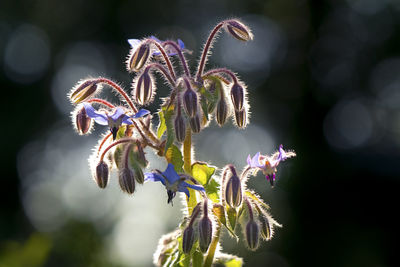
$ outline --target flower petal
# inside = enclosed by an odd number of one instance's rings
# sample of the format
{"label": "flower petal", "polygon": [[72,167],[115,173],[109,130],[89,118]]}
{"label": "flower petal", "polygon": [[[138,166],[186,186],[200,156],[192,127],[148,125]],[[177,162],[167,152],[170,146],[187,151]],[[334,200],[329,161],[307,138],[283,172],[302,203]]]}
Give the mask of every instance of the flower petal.
{"label": "flower petal", "polygon": [[87,103],[83,103],[87,116],[95,120],[95,122],[101,125],[108,125],[108,119],[106,114],[102,112],[98,112],[93,108],[91,104]]}
{"label": "flower petal", "polygon": [[163,174],[166,178],[168,180],[169,184],[172,184],[179,180],[180,178],[176,171],[175,172],[174,165],[170,163],[169,163],[166,170],[163,173]]}
{"label": "flower petal", "polygon": [[183,184],[187,187],[189,187],[195,190],[196,190],[200,191],[205,192],[205,190],[203,186],[199,185],[194,185],[184,182],[181,183]]}
{"label": "flower petal", "polygon": [[128,42],[131,46],[133,50],[137,50],[136,49],[140,43],[141,41],[138,39],[128,39]]}
{"label": "flower petal", "polygon": [[180,45],[181,50],[185,49],[185,46],[182,40],[180,39],[177,40],[179,47]]}
{"label": "flower petal", "polygon": [[260,152],[257,152],[254,157],[250,159],[250,154],[248,157],[247,161],[248,165],[252,168],[263,168],[263,164],[261,164],[259,159],[260,157]]}
{"label": "flower petal", "polygon": [[156,182],[160,181],[165,187],[165,178],[161,175],[156,173],[150,172],[152,173],[146,173],[144,174],[145,178],[145,181],[151,181]]}
{"label": "flower petal", "polygon": [[110,116],[113,121],[117,121],[121,116],[121,115],[125,114],[125,110],[121,107],[117,107],[114,111],[114,113]]}
{"label": "flower petal", "polygon": [[145,109],[140,109],[137,113],[131,116],[131,118],[137,118],[142,117],[146,115],[150,114],[150,111]]}

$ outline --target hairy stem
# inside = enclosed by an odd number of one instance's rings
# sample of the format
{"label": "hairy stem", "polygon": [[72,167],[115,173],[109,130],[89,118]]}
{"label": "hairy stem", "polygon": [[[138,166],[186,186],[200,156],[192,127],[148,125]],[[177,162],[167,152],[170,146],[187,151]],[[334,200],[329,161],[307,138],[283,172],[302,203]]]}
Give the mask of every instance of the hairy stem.
{"label": "hairy stem", "polygon": [[[184,164],[184,170],[187,174],[191,175],[191,171],[192,153],[192,135],[190,127],[189,126],[186,130],[186,134],[185,139],[183,144]],[[190,196],[191,197],[187,198],[187,202],[188,214],[190,215],[192,212],[197,203],[196,195],[195,190],[189,188],[188,187]]]}
{"label": "hairy stem", "polygon": [[162,46],[156,41],[152,39],[147,39],[150,43],[154,44],[161,53],[166,63],[172,77],[174,81],[176,80],[176,76],[171,62],[167,54]]}
{"label": "hairy stem", "polygon": [[113,109],[115,108],[115,106],[109,102],[103,99],[97,98],[93,98],[88,100],[85,102],[92,103],[96,103],[101,104],[110,108]]}
{"label": "hairy stem", "polygon": [[147,65],[146,68],[147,71],[152,68],[157,68],[167,79],[172,87],[175,88],[175,82],[174,80],[168,71],[162,64],[158,63],[154,63]]}
{"label": "hairy stem", "polygon": [[207,40],[202,53],[200,60],[199,65],[196,76],[196,80],[199,82],[201,79],[205,65],[208,55],[209,50],[213,41],[213,40],[220,29],[224,24],[224,22],[220,22],[211,32]]}
{"label": "hairy stem", "polygon": [[203,75],[206,76],[210,76],[216,74],[223,73],[231,77],[231,78],[234,83],[238,83],[238,80],[236,76],[233,72],[228,69],[224,68],[218,68],[216,69],[215,69],[208,71]]}
{"label": "hairy stem", "polygon": [[117,91],[125,100],[131,108],[135,114],[136,113],[139,112],[133,103],[130,99],[129,97],[125,92],[119,85],[112,81],[106,78],[98,78],[97,81],[102,83],[106,83],[107,84]]}
{"label": "hairy stem", "polygon": [[100,157],[100,161],[103,161],[104,159],[104,157],[111,148],[117,145],[124,143],[132,142],[136,139],[130,138],[123,138],[116,141],[107,147],[105,148]]}
{"label": "hairy stem", "polygon": [[190,76],[190,72],[188,67],[187,62],[182,51],[178,45],[175,42],[171,41],[166,41],[162,43],[164,44],[162,45],[166,46],[168,45],[172,46],[177,53],[182,63],[183,68],[186,75],[189,76]]}

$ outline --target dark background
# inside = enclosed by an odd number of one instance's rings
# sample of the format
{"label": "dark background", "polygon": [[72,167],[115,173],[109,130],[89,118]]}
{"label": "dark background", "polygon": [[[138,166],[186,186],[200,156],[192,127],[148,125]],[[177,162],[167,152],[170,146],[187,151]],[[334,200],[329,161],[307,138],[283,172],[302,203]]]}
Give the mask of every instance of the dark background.
{"label": "dark background", "polygon": [[[400,4],[394,0],[303,1],[293,0],[203,1],[84,1],[17,1],[2,0],[0,4],[0,75],[2,127],[1,134],[0,235],[0,267],[13,257],[16,266],[115,266],[100,253],[105,241],[87,221],[73,221],[59,231],[46,233],[43,252],[28,253],[29,241],[43,238],[24,212],[21,200],[22,190],[16,160],[19,152],[26,143],[44,136],[61,121],[70,120],[57,108],[51,92],[55,77],[65,61],[66,49],[76,42],[91,42],[99,45],[106,56],[104,73],[96,74],[110,76],[128,85],[130,79],[122,63],[129,48],[125,39],[145,36],[155,33],[161,38],[182,38],[193,52],[192,60],[198,58],[201,45],[210,27],[222,19],[231,17],[267,19],[278,28],[285,47],[284,53],[271,59],[267,75],[262,70],[238,72],[251,87],[253,78],[257,81],[249,91],[254,123],[261,125],[271,133],[275,141],[295,150],[298,155],[286,168],[277,187],[285,192],[291,216],[280,216],[276,209],[273,213],[285,226],[270,243],[253,252],[242,249],[236,253],[243,257],[248,266],[395,266],[398,261],[398,193],[400,182]],[[34,27],[44,34],[47,47],[42,54],[34,52],[36,43],[14,34]],[[74,84],[67,81],[67,86],[58,90],[66,93]],[[218,61],[211,61],[210,66],[223,64]],[[216,54],[224,51],[216,45]],[[83,73],[77,79],[86,77],[89,73]]]}

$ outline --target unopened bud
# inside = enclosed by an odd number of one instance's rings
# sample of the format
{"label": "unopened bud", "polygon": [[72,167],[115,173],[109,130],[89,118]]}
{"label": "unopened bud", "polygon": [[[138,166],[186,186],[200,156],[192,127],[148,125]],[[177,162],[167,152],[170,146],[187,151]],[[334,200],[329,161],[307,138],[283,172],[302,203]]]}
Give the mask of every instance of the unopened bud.
{"label": "unopened bud", "polygon": [[150,44],[146,43],[142,43],[133,53],[129,59],[128,64],[129,64],[128,68],[130,71],[134,71],[136,72],[140,70],[146,63],[150,56]]}
{"label": "unopened bud", "polygon": [[200,250],[204,253],[207,251],[209,246],[211,242],[212,236],[212,223],[209,217],[204,216],[204,217],[201,218],[198,225],[199,229],[199,242]]}
{"label": "unopened bud", "polygon": [[241,182],[239,178],[236,174],[232,174],[232,175],[228,180],[226,185],[225,194],[226,201],[228,205],[234,208],[238,207],[241,205],[242,201],[242,193]]}
{"label": "unopened bud", "polygon": [[95,180],[99,187],[101,188],[105,188],[108,182],[109,174],[109,170],[108,166],[104,161],[100,161],[96,167],[96,173]]}
{"label": "unopened bud", "polygon": [[226,22],[226,28],[229,33],[234,37],[239,40],[243,41],[247,41],[252,40],[253,36],[249,28],[248,28],[243,24],[236,20],[230,20]]}
{"label": "unopened bud", "polygon": [[75,122],[77,131],[81,135],[87,134],[89,132],[91,125],[91,118],[87,116],[85,108],[82,107],[76,114]]}
{"label": "unopened bud", "polygon": [[190,126],[193,132],[196,133],[200,132],[201,128],[200,123],[200,119],[198,115],[195,116],[191,118],[190,119]]}
{"label": "unopened bud", "polygon": [[141,105],[145,105],[146,104],[151,100],[153,93],[153,83],[152,78],[149,73],[148,71],[144,71],[138,78],[133,91],[135,101]]}
{"label": "unopened bud", "polygon": [[133,194],[135,190],[135,184],[134,173],[130,168],[126,167],[124,168],[122,168],[119,172],[119,184],[122,191],[127,193],[129,194]]}
{"label": "unopened bud", "polygon": [[183,231],[182,246],[183,252],[186,254],[190,253],[191,250],[195,240],[194,231],[192,226],[190,225]]}
{"label": "unopened bud", "polygon": [[241,110],[243,109],[244,97],[244,89],[240,84],[236,83],[234,83],[230,90],[231,98],[233,105],[235,110]]}
{"label": "unopened bud", "polygon": [[177,141],[182,142],[184,141],[185,137],[186,128],[184,120],[179,111],[174,121],[175,136],[176,136]]}
{"label": "unopened bud", "polygon": [[253,220],[251,220],[247,223],[245,233],[246,241],[248,246],[251,250],[255,250],[258,248],[259,242],[259,233],[260,233],[258,224]]}
{"label": "unopened bud", "polygon": [[139,166],[135,166],[134,169],[134,177],[137,183],[138,182],[139,184],[143,184],[144,182],[144,175],[142,170]]}
{"label": "unopened bud", "polygon": [[246,111],[247,110],[243,109],[239,111],[237,110],[235,110],[235,119],[236,123],[239,128],[245,128],[247,124],[247,116]]}
{"label": "unopened bud", "polygon": [[221,97],[221,98],[218,103],[216,113],[216,117],[217,123],[221,126],[223,126],[225,123],[228,116],[228,106],[224,97]]}
{"label": "unopened bud", "polygon": [[189,117],[192,117],[196,115],[197,111],[197,95],[195,91],[190,88],[188,88],[183,95],[183,105],[185,110]]}
{"label": "unopened bud", "polygon": [[75,104],[77,104],[86,100],[93,96],[96,92],[98,88],[97,81],[95,80],[86,80],[78,83],[72,90],[69,96],[70,100]]}
{"label": "unopened bud", "polygon": [[267,218],[263,216],[260,216],[261,230],[262,230],[261,233],[262,237],[266,240],[270,240],[271,238],[271,229],[270,224]]}

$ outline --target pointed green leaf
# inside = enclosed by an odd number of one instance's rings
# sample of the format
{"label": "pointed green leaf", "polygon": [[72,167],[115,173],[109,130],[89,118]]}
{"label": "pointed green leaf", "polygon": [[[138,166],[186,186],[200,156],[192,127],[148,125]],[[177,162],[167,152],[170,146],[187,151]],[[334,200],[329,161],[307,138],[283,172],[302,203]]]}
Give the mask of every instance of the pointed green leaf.
{"label": "pointed green leaf", "polygon": [[267,210],[271,209],[270,208],[270,206],[263,201],[256,193],[252,191],[246,190],[245,193],[246,195],[255,201],[260,205]]}
{"label": "pointed green leaf", "polygon": [[214,204],[213,208],[212,209],[213,212],[221,224],[229,231],[231,235],[237,239],[239,238],[237,236],[232,229],[228,226],[226,221],[225,210],[223,206],[219,204]]}
{"label": "pointed green leaf", "polygon": [[167,106],[163,106],[159,112],[158,113],[160,122],[157,131],[157,135],[160,139],[165,132],[166,131],[167,133],[167,137],[166,144],[164,149],[164,153],[165,153],[173,142],[175,137],[173,125],[174,105],[170,105],[167,110]]}
{"label": "pointed green leaf", "polygon": [[205,185],[208,183],[211,177],[215,172],[215,168],[207,165],[206,163],[197,162],[192,165],[192,176],[200,183],[204,186]]}
{"label": "pointed green leaf", "polygon": [[220,253],[218,257],[216,259],[216,263],[224,265],[226,267],[241,267],[243,264],[243,259],[239,257],[233,255],[222,253]]}
{"label": "pointed green leaf", "polygon": [[192,257],[192,266],[195,267],[201,267],[203,265],[204,257],[202,253],[197,249],[193,252]]}
{"label": "pointed green leaf", "polygon": [[234,230],[236,225],[237,219],[237,214],[236,209],[232,208],[228,205],[227,206],[227,210],[228,220],[232,229]]}
{"label": "pointed green leaf", "polygon": [[205,190],[208,197],[211,200],[215,203],[219,203],[219,192],[220,184],[213,178],[211,178],[208,183],[209,184],[204,185]]}
{"label": "pointed green leaf", "polygon": [[179,148],[174,145],[171,145],[168,149],[166,153],[166,158],[168,162],[173,164],[176,172],[181,173],[179,172],[183,172],[183,167],[184,163],[181,151],[180,152]]}

